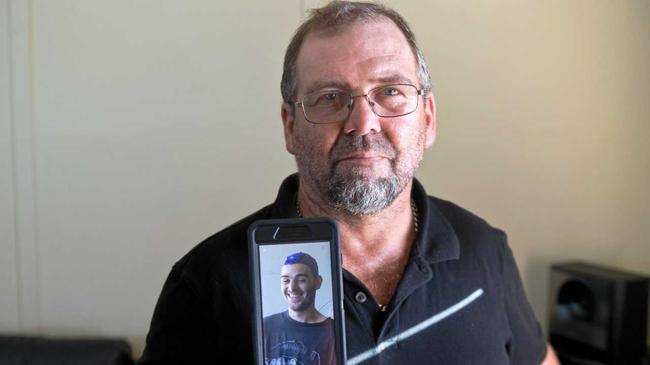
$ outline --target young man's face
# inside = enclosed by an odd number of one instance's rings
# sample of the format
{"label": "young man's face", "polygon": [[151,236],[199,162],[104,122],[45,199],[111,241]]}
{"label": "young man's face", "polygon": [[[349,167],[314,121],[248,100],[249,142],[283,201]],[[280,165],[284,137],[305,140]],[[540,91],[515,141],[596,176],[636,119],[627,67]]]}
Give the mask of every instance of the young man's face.
{"label": "young man's face", "polygon": [[284,265],[281,270],[281,289],[284,297],[288,304],[289,309],[298,312],[302,312],[314,307],[316,290],[320,288],[322,281],[322,276],[314,276],[310,268],[304,264],[298,263],[296,264]]}

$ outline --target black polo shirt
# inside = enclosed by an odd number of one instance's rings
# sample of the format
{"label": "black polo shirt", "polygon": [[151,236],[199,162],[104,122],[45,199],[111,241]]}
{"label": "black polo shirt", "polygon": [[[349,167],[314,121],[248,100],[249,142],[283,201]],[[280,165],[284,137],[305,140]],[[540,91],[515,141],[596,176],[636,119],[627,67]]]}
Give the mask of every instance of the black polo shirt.
{"label": "black polo shirt", "polygon": [[[344,270],[344,300],[346,315],[346,337],[349,362],[361,364],[441,364],[445,365],[492,364],[540,364],[546,354],[546,342],[525,295],[516,265],[503,232],[488,225],[485,221],[452,203],[428,196],[420,184],[414,180],[412,195],[419,212],[419,230],[407,266],[391,302],[383,312],[365,286],[350,273]],[[294,197],[298,182],[296,174],[283,181],[275,202],[207,239],[198,245],[174,265],[165,283],[155,309],[141,364],[181,363],[186,364],[253,364],[252,312],[246,231],[254,220],[296,217]]]}

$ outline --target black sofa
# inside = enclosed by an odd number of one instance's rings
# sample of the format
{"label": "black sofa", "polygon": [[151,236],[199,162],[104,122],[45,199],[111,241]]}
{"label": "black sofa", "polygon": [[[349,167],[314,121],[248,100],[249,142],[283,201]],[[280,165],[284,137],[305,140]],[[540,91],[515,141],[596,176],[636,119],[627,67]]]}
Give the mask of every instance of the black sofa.
{"label": "black sofa", "polygon": [[130,365],[134,364],[130,345],[122,339],[98,338],[94,339],[84,338],[56,338],[24,336],[0,335],[0,365]]}

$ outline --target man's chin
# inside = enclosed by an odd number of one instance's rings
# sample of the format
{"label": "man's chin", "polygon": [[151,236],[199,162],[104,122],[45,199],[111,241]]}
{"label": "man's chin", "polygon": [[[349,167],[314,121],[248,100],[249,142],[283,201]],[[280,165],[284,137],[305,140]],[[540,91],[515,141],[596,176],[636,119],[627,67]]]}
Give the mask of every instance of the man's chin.
{"label": "man's chin", "polygon": [[374,174],[367,174],[363,171],[356,170],[344,175],[334,175],[326,181],[324,187],[325,195],[330,203],[337,209],[344,211],[353,216],[370,215],[375,214],[389,206],[403,189],[404,185],[396,175],[391,173],[390,176],[378,176]]}
{"label": "man's chin", "polygon": [[305,303],[300,303],[296,304],[292,304],[288,307],[294,312],[303,312],[310,306],[303,304]]}
{"label": "man's chin", "polygon": [[330,180],[345,184],[356,184],[371,185],[383,180],[392,178],[394,175],[391,170],[386,171],[372,167],[364,166],[355,166],[354,168],[348,169],[336,169]]}
{"label": "man's chin", "polygon": [[352,160],[345,160],[340,162],[335,165],[334,172],[337,175],[348,176],[386,177],[393,174],[392,167],[389,160],[383,160],[378,161]]}

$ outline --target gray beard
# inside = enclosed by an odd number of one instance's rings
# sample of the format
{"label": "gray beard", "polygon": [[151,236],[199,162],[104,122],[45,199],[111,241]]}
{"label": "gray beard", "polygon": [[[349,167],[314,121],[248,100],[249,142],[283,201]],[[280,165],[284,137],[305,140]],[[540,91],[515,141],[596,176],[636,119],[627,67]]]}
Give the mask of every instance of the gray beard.
{"label": "gray beard", "polygon": [[394,175],[390,177],[382,178],[371,180],[350,176],[341,176],[336,174],[332,174],[326,179],[325,186],[325,195],[332,206],[336,209],[353,216],[372,215],[390,206],[396,198],[403,190],[404,186],[400,183],[400,179]]}
{"label": "gray beard", "polygon": [[299,171],[305,173],[305,177],[318,191],[330,207],[341,213],[353,216],[373,215],[390,206],[409,183],[412,178],[412,174],[400,167],[396,159],[396,152],[388,140],[383,135],[365,136],[343,136],[333,148],[331,161],[357,151],[373,151],[380,152],[391,160],[392,175],[386,177],[370,178],[365,174],[362,167],[350,169],[346,171],[337,171],[334,165],[326,176],[320,172],[321,167],[311,163],[316,158],[304,152],[295,155]]}

